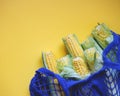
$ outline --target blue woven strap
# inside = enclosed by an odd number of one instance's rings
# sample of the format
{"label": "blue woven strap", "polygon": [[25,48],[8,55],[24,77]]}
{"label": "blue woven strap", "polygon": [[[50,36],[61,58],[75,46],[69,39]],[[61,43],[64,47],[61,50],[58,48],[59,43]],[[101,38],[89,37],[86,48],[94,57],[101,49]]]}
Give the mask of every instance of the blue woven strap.
{"label": "blue woven strap", "polygon": [[[114,38],[113,42],[112,42],[104,49],[103,53],[103,57],[104,65],[110,68],[111,68],[115,69],[120,70],[120,36],[114,33],[113,34]],[[115,47],[117,47],[116,58],[117,58],[117,62],[112,62],[107,56],[107,55],[113,48],[115,51]],[[111,53],[111,55],[112,55],[112,54]]]}

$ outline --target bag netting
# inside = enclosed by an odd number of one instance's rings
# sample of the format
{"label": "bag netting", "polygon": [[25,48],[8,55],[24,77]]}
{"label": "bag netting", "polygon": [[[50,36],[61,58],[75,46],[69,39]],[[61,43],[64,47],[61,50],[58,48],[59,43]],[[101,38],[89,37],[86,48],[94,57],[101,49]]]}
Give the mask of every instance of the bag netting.
{"label": "bag netting", "polygon": [[41,68],[38,70],[37,70],[35,75],[31,81],[30,86],[30,92],[31,96],[120,96],[120,38],[118,34],[113,33],[114,38],[113,42],[108,45],[103,52],[103,56],[104,66],[97,72],[92,74],[92,75],[85,79],[81,80],[65,79],[58,75],[45,68]]}

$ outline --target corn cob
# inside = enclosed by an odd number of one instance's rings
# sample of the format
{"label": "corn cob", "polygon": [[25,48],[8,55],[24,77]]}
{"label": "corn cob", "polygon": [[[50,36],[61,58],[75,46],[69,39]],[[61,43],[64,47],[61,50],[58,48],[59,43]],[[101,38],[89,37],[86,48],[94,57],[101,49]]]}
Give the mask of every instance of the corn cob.
{"label": "corn cob", "polygon": [[69,52],[72,56],[73,57],[80,57],[84,58],[83,50],[80,45],[75,35],[71,34],[70,33],[67,37],[63,38],[63,40]]}
{"label": "corn cob", "polygon": [[78,57],[76,58],[74,58],[73,61],[73,65],[76,72],[83,78],[86,78],[84,77],[89,76],[90,72],[87,66],[82,58]]}
{"label": "corn cob", "polygon": [[46,68],[47,68],[52,71],[56,73],[58,73],[57,67],[57,63],[54,55],[52,52],[45,52],[47,53],[43,53],[43,62]]}
{"label": "corn cob", "polygon": [[[96,27],[95,28],[92,33],[92,34],[102,48],[105,49],[109,43],[110,44],[113,40],[113,36],[112,33],[108,27],[104,24],[101,24]],[[107,54],[108,57],[111,61],[116,62],[116,52],[113,50],[108,53],[110,54]],[[110,55],[111,54],[113,55]]]}
{"label": "corn cob", "polygon": [[93,36],[97,41],[103,49],[106,48],[106,47],[109,43],[113,41],[113,36],[109,28],[104,24],[98,24],[100,25],[96,26],[92,33]]}
{"label": "corn cob", "polygon": [[49,80],[50,86],[49,84],[50,92],[50,96],[65,96],[64,92],[60,85],[59,84],[58,80],[49,76],[49,78],[48,76]]}
{"label": "corn cob", "polygon": [[86,60],[91,70],[94,69],[95,57],[96,52],[95,48],[90,48],[84,51],[84,52]]}
{"label": "corn cob", "polygon": [[89,67],[92,72],[97,71],[100,69],[101,69],[103,62],[101,54],[99,54],[97,50],[93,47],[94,48],[90,48],[84,51],[85,57],[86,60]]}
{"label": "corn cob", "polygon": [[[42,55],[43,63],[45,67],[52,71],[56,73],[58,73],[57,67],[57,63],[54,55],[52,52],[48,52],[44,53],[43,51]],[[50,96],[65,96],[64,92],[59,84],[58,80],[52,77],[48,76],[48,80],[50,84],[49,83],[50,92]]]}
{"label": "corn cob", "polygon": [[[61,85],[60,87],[59,82],[57,79],[54,79],[55,86],[54,86],[56,90],[54,91],[59,91],[55,93],[57,93],[57,96],[65,96],[64,90],[63,92]],[[53,95],[52,94],[52,96],[53,96]]]}
{"label": "corn cob", "polygon": [[94,47],[95,47],[96,51],[97,50],[101,55],[103,51],[102,49],[93,38],[94,37],[88,37],[88,39],[84,41],[81,45],[82,46],[84,50]]}

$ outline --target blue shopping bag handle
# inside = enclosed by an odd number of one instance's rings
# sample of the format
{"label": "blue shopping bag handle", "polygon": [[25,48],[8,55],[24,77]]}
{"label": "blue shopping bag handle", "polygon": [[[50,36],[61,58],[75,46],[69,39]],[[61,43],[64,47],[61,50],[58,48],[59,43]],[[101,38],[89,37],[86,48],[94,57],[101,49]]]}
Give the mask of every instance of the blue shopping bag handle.
{"label": "blue shopping bag handle", "polygon": [[120,62],[118,62],[118,63],[113,62],[108,59],[107,55],[110,51],[110,50],[116,46],[117,46],[118,50],[117,54],[119,55],[117,55],[119,60],[120,61],[120,35],[117,34],[113,32],[113,34],[114,40],[104,49],[103,53],[103,57],[104,65],[110,67],[108,68],[112,68],[115,69],[120,70]]}

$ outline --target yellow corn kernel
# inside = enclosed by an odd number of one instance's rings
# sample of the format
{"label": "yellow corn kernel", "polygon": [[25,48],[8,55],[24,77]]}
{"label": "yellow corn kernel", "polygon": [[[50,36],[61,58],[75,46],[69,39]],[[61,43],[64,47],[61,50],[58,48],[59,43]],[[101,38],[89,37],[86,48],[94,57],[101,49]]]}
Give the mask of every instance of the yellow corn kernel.
{"label": "yellow corn kernel", "polygon": [[84,77],[90,73],[90,72],[87,66],[82,58],[78,57],[76,58],[74,58],[73,61],[73,65],[76,72],[82,77]]}
{"label": "yellow corn kernel", "polygon": [[79,57],[77,56],[84,57],[83,51],[81,47],[76,39],[73,35],[74,34],[70,34],[65,38],[64,39],[66,43],[65,43],[68,49],[68,50],[73,57]]}
{"label": "yellow corn kernel", "polygon": [[54,71],[52,72],[58,73],[57,67],[57,63],[54,55],[52,52],[46,52],[45,54],[46,58],[46,62],[49,70]]}

